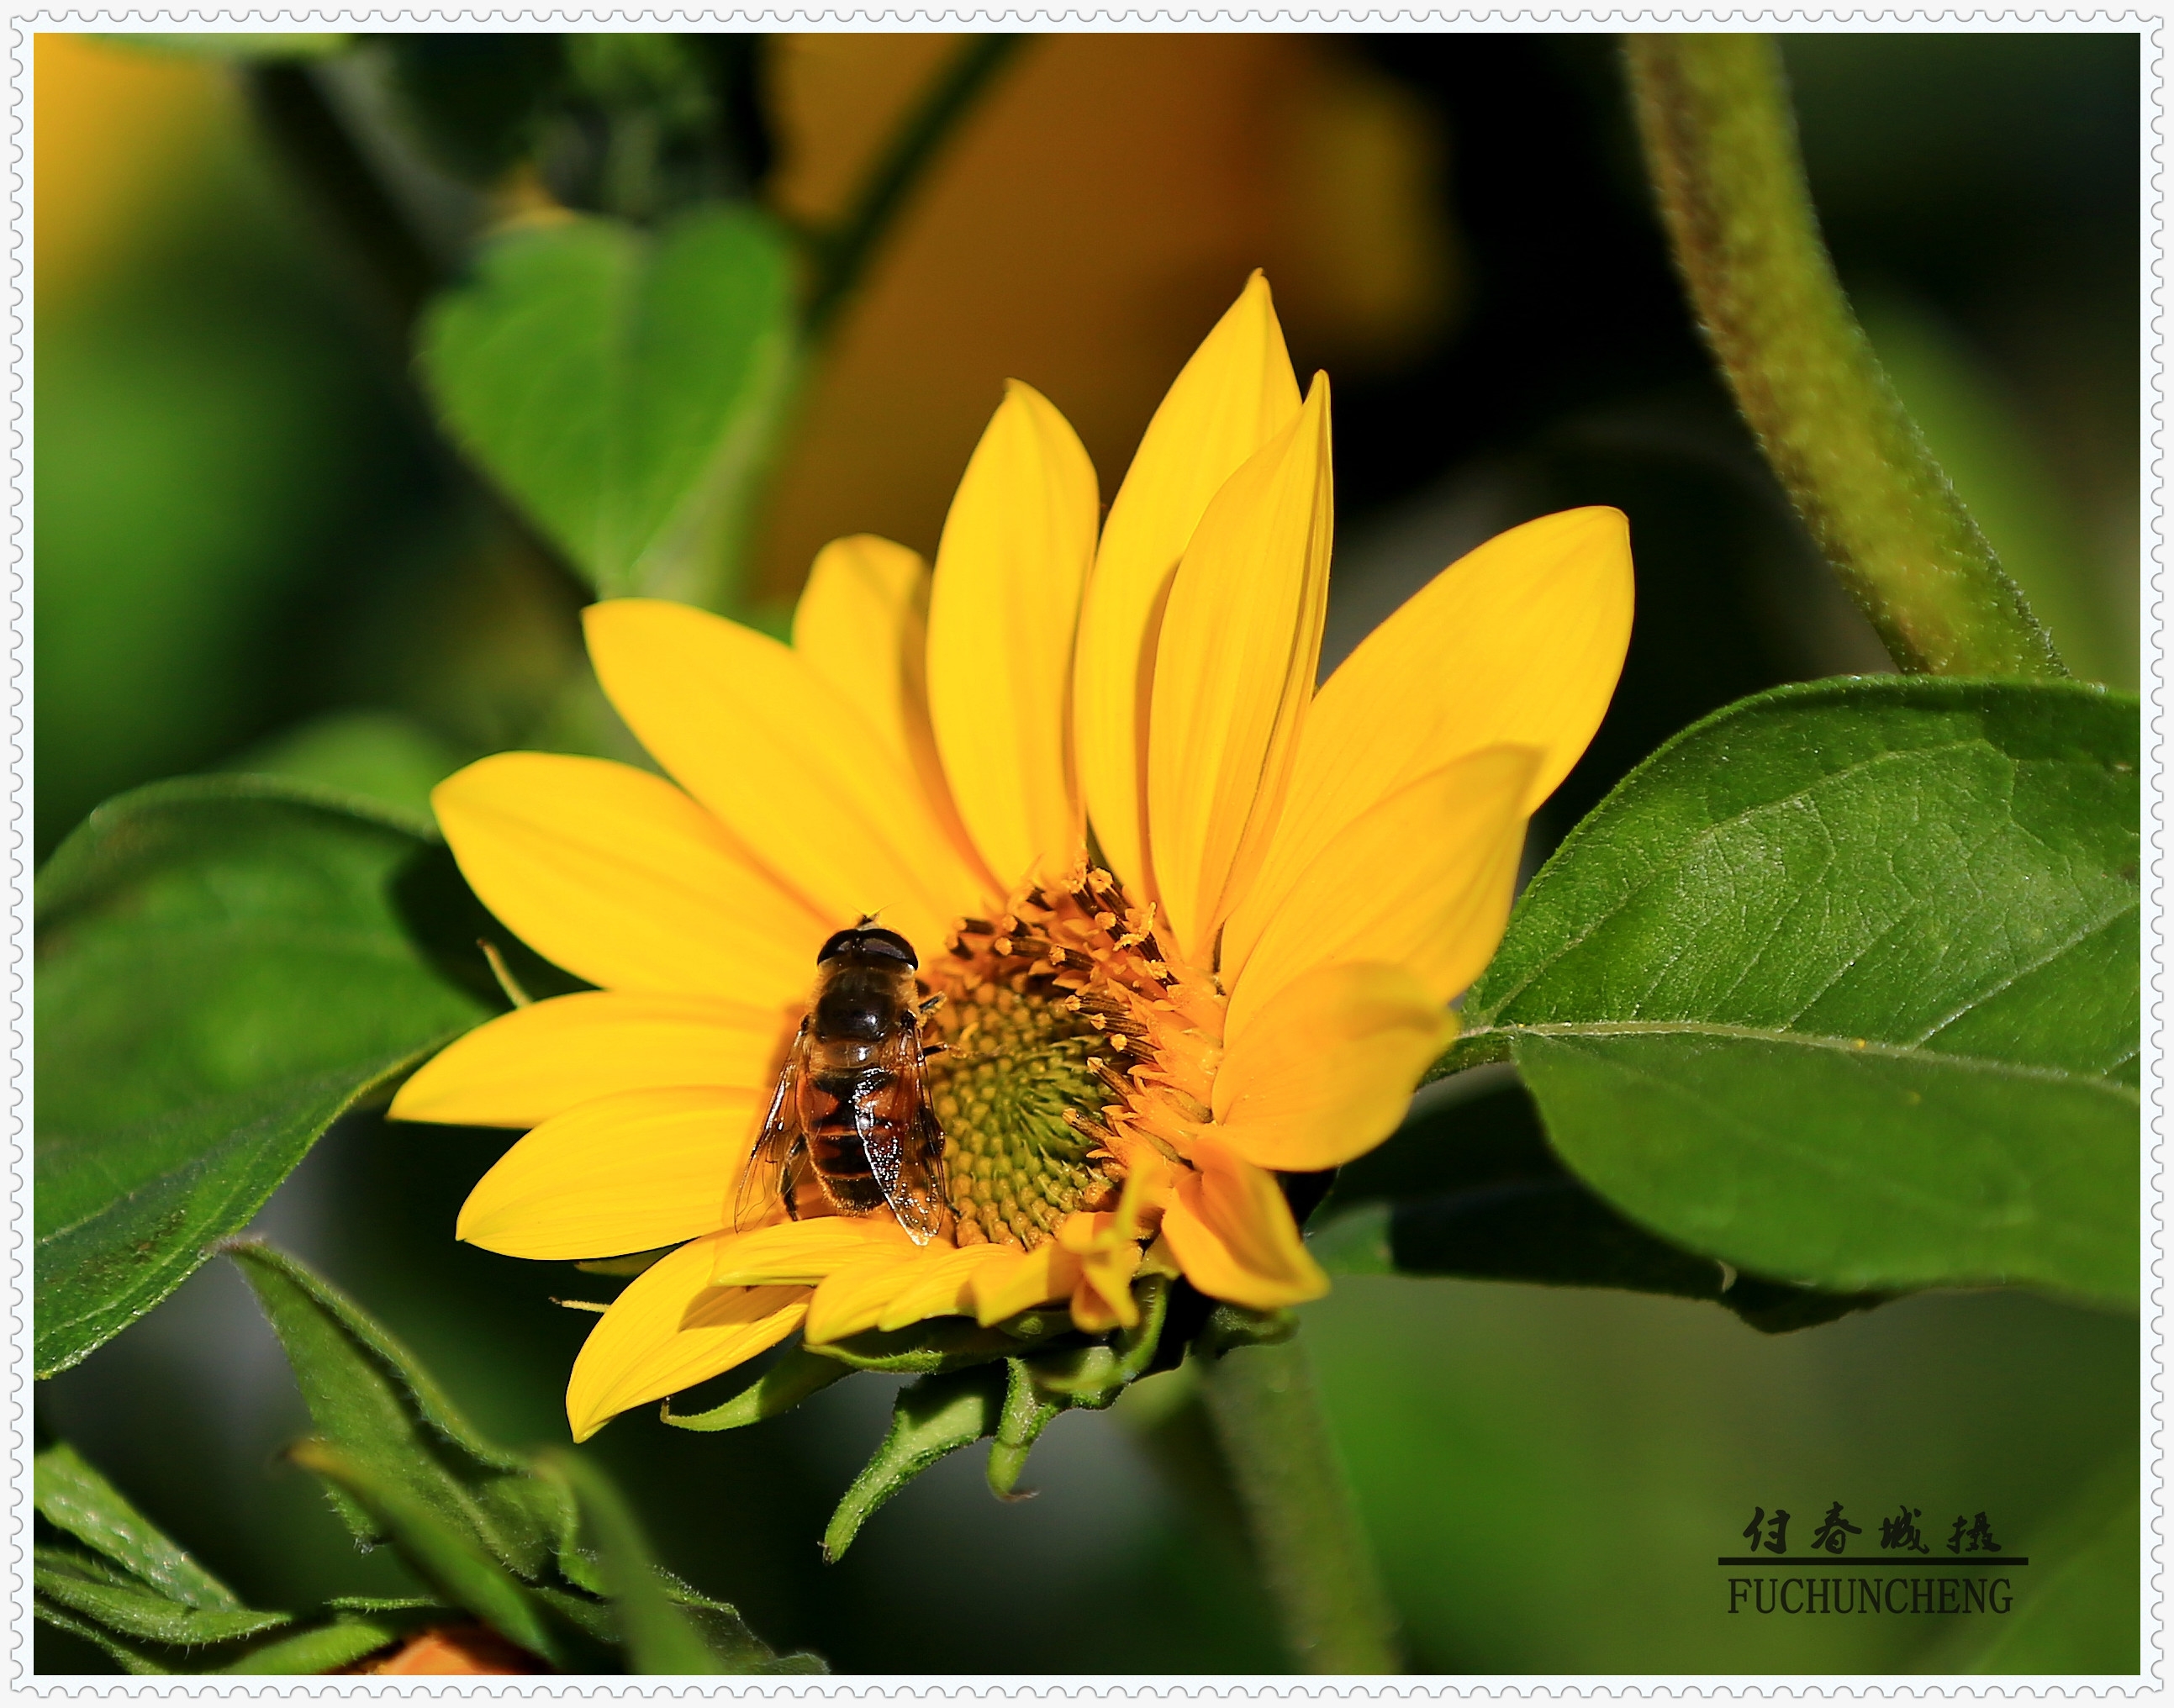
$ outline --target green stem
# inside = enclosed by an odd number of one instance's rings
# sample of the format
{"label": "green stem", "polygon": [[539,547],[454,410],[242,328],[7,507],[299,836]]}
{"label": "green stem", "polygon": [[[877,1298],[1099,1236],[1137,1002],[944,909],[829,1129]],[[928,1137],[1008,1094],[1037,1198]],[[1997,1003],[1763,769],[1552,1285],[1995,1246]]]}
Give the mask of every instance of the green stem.
{"label": "green stem", "polygon": [[451,446],[416,381],[412,338],[414,324],[446,271],[326,92],[322,78],[310,65],[277,62],[251,66],[244,75],[247,101],[267,142],[331,241],[352,261],[395,395],[452,486],[467,489],[493,528],[579,587],[582,581],[557,550]]}
{"label": "green stem", "polygon": [[1019,35],[998,34],[971,37],[895,132],[883,156],[863,183],[852,205],[836,226],[819,241],[820,263],[805,323],[811,340],[821,338],[859,281],[874,252],[931,160],[1022,41]]}
{"label": "green stem", "polygon": [[390,324],[404,367],[408,328],[437,280],[438,264],[330,103],[312,69],[306,65],[277,62],[253,67],[246,74],[251,106],[274,150],[339,241],[354,257]]}
{"label": "green stem", "polygon": [[1289,1644],[1302,1671],[1317,1674],[1381,1674],[1402,1671],[1393,1614],[1319,1404],[1308,1359],[1299,1339],[1241,1348],[1199,1360],[1204,1399],[1251,1529],[1255,1550]]}
{"label": "green stem", "polygon": [[1647,162],[1677,259],[1706,334],[1765,453],[1820,546],[1903,670],[1940,674],[2065,676],[2051,640],[1933,458],[1879,365],[1842,292],[1816,224],[1778,51],[1770,37],[1743,35],[1645,35],[1626,38],[1629,73]]}

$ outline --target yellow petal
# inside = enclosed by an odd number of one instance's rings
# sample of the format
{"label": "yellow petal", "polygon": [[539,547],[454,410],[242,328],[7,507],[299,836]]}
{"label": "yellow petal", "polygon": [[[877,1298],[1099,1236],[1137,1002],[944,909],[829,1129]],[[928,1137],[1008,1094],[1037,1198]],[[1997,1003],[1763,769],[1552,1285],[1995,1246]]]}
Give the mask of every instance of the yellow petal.
{"label": "yellow petal", "polygon": [[854,709],[893,756],[903,759],[910,749],[905,722],[908,652],[925,649],[928,570],[918,553],[875,535],[860,535],[834,541],[819,552],[795,609],[792,633],[792,651],[808,663],[827,692]]}
{"label": "yellow petal", "polygon": [[830,692],[807,661],[776,640],[722,618],[669,602],[625,598],[591,607],[584,614],[591,657],[606,693],[646,750],[765,866],[807,896],[825,919],[843,924],[873,912],[931,955],[938,950],[952,920],[984,887],[965,873],[926,803],[856,709]]}
{"label": "yellow petal", "polygon": [[1552,792],[1583,751],[1605,711],[1622,666],[1632,617],[1633,580],[1626,521],[1617,510],[1593,506],[1545,516],[1499,535],[1448,567],[1371,634],[1324,685],[1310,708],[1285,807],[1257,884],[1233,916],[1221,946],[1226,981],[1240,971],[1261,928],[1328,840],[1389,794],[1461,756],[1497,744],[1531,747],[1542,754],[1521,803],[1528,813]]}
{"label": "yellow petal", "polygon": [[752,1359],[798,1329],[807,1309],[808,1290],[798,1287],[716,1287],[709,1282],[715,1238],[697,1240],[668,1256],[633,1280],[598,1320],[575,1361],[566,1395],[568,1417],[575,1440],[585,1440],[620,1411],[695,1386]]}
{"label": "yellow petal", "polygon": [[1275,1177],[1205,1138],[1196,1142],[1193,1159],[1198,1170],[1181,1176],[1175,1199],[1162,1220],[1162,1233],[1191,1284],[1211,1296],[1255,1310],[1277,1310],[1320,1296],[1328,1290],[1328,1280],[1306,1249]]}
{"label": "yellow petal", "polygon": [[1079,1283],[1081,1274],[1080,1258],[1051,1240],[1027,1252],[1009,1246],[991,1248],[999,1254],[973,1272],[968,1289],[977,1321],[986,1327],[1031,1309],[1065,1300]]}
{"label": "yellow petal", "polygon": [[788,1031],[788,1011],[701,997],[593,991],[552,998],[506,1013],[455,1041],[410,1078],[394,1099],[389,1114],[400,1120],[529,1128],[597,1097],[647,1088],[710,1086],[756,1090],[775,1082],[776,1057]]}
{"label": "yellow petal", "polygon": [[1104,1332],[1113,1327],[1132,1328],[1139,1320],[1138,1307],[1130,1291],[1131,1280],[1141,1264],[1142,1249],[1138,1244],[1128,1241],[1099,1250],[1082,1258],[1082,1277],[1073,1294],[1070,1308],[1076,1328],[1085,1333]]}
{"label": "yellow petal", "polygon": [[1084,836],[1069,746],[1071,667],[1079,600],[1095,540],[1099,502],[1095,473],[1085,451],[1061,413],[1030,386],[1012,381],[964,474],[943,529],[931,601],[927,655],[930,706],[938,744],[962,819],[989,868],[1008,886],[1046,868],[1054,875],[1077,857]]}
{"label": "yellow petal", "polygon": [[1179,954],[1204,966],[1219,924],[1243,892],[1279,816],[1317,670],[1332,535],[1328,386],[1319,376],[1299,415],[1252,457],[1219,489],[1198,524],[1172,585],[1158,642],[1149,745],[1149,826],[1157,895]]}
{"label": "yellow petal", "polygon": [[487,908],[540,954],[593,983],[610,988],[737,998],[762,1008],[804,997],[827,923],[749,863],[706,812],[662,779],[613,761],[556,754],[505,753],[473,763],[439,785],[431,795],[435,814],[463,873]]}
{"label": "yellow petal", "polygon": [[918,1248],[889,1216],[845,1217],[826,1216],[800,1221],[785,1221],[733,1236],[717,1247],[712,1279],[718,1284],[765,1284],[787,1282],[813,1284],[841,1267],[886,1251],[911,1252]]}
{"label": "yellow petal", "polygon": [[1126,1303],[1131,1306],[1131,1322],[1127,1322],[1092,1284],[1091,1273],[1076,1286],[1067,1305],[1074,1327],[1085,1335],[1104,1333],[1118,1327],[1129,1327],[1138,1322],[1138,1308],[1126,1294]]}
{"label": "yellow petal", "polygon": [[1404,967],[1376,964],[1348,964],[1317,969],[1291,981],[1233,1038],[1216,1076],[1213,1102],[1218,1136],[1241,1157],[1263,1168],[1306,1172],[1339,1166],[1385,1139],[1402,1121],[1418,1078],[1456,1035],[1455,1021],[1438,997]]}
{"label": "yellow petal", "polygon": [[985,1245],[963,1248],[911,1248],[867,1257],[832,1272],[817,1288],[806,1325],[810,1342],[831,1343],[871,1329],[895,1330],[930,1316],[972,1314],[970,1278],[999,1249]]}
{"label": "yellow petal", "polygon": [[1175,1188],[1176,1171],[1152,1146],[1142,1143],[1133,1148],[1127,1159],[1127,1172],[1117,1209],[1111,1219],[1111,1230],[1114,1238],[1131,1242],[1155,1230]]}
{"label": "yellow petal", "polygon": [[1226,1019],[1225,1039],[1237,1039],[1279,992],[1310,969],[1347,962],[1388,962],[1407,966],[1437,1002],[1446,1002],[1466,986],[1490,959],[1506,922],[1526,823],[1523,807],[1537,754],[1528,749],[1495,748],[1467,756],[1394,792],[1352,822],[1326,846],[1290,890],[1236,975]]}
{"label": "yellow petal", "polygon": [[924,1247],[921,1262],[910,1276],[900,1275],[901,1286],[873,1324],[881,1331],[894,1331],[928,1317],[956,1315],[973,1316],[972,1277],[995,1259],[1003,1248],[987,1244],[942,1251]]}
{"label": "yellow petal", "polygon": [[1297,414],[1301,401],[1265,277],[1257,271],[1178,376],[1149,424],[1105,523],[1082,608],[1074,689],[1075,734],[1081,791],[1103,855],[1138,898],[1152,897],[1145,819],[1149,713],[1157,637],[1171,579],[1208,504],[1230,475]]}
{"label": "yellow petal", "polygon": [[544,1124],[515,1144],[478,1183],[459,1213],[456,1237],[501,1254],[534,1259],[587,1259],[652,1250],[721,1230],[727,1222],[729,1197],[767,1100],[751,1090],[677,1087],[620,1093],[583,1104]]}
{"label": "yellow petal", "polygon": [[1079,1211],[1068,1214],[1053,1235],[1057,1243],[1064,1249],[1083,1257],[1112,1243],[1118,1217],[1111,1213]]}
{"label": "yellow petal", "polygon": [[992,897],[1006,888],[985,871],[958,814],[938,753],[927,705],[926,624],[931,582],[927,566],[917,553],[875,535],[858,535],[833,542],[819,553],[795,610],[792,644],[828,689],[858,711],[895,760],[918,781],[920,792],[965,866],[980,877]]}

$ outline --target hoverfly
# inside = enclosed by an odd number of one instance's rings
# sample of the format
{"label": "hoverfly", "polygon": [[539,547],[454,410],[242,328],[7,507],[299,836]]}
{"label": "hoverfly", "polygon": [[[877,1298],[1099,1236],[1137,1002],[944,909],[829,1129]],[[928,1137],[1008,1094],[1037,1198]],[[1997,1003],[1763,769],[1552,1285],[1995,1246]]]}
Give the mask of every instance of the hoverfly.
{"label": "hoverfly", "polygon": [[735,1204],[734,1225],[749,1229],[763,1219],[774,1192],[796,1219],[799,1189],[810,1175],[833,1210],[842,1215],[867,1215],[887,1205],[913,1241],[921,1245],[944,1230],[947,1217],[941,1130],[927,1099],[921,1022],[939,999],[919,1000],[917,956],[906,939],[865,919],[859,926],[835,933],[821,946],[808,1013],[793,1040],[765,1122],[743,1172]]}

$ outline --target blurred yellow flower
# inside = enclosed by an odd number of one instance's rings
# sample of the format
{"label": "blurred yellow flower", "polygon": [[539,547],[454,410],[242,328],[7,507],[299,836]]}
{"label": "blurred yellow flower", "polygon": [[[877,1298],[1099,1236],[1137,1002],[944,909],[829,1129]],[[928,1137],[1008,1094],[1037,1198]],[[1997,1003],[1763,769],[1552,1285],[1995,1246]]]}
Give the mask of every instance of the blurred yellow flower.
{"label": "blurred yellow flower", "polygon": [[[1014,381],[972,456],[945,523],[933,576],[911,551],[869,536],[836,542],[818,557],[787,646],[714,615],[657,601],[613,600],[587,613],[590,655],[610,700],[673,782],[598,759],[508,753],[470,765],[435,792],[437,815],[464,874],[489,909],[543,955],[601,987],[519,1008],[458,1041],[411,1078],[392,1105],[398,1118],[532,1128],[479,1183],[459,1218],[462,1239],[524,1258],[592,1259],[677,1246],[635,1279],[599,1320],[573,1368],[567,1409],[577,1440],[623,1410],[715,1376],[799,1331],[812,1346],[948,1315],[991,1323],[1058,1307],[1089,1334],[1133,1325],[1137,1273],[1179,1273],[1211,1297],[1268,1311],[1325,1291],[1272,1171],[1333,1168],[1385,1138],[1455,1026],[1447,1005],[1490,957],[1506,920],[1527,819],[1582,754],[1610,697],[1629,635],[1632,583],[1625,520],[1607,508],[1548,516],[1494,539],[1435,578],[1315,691],[1333,523],[1327,379],[1301,397],[1264,280],[1257,275],[1181,373],[1149,425],[1100,534],[1095,472],[1062,414]],[[935,993],[928,1093],[944,1131],[950,1233],[918,1245],[884,1212],[733,1226],[737,1186],[830,933],[871,914],[911,941]]]}

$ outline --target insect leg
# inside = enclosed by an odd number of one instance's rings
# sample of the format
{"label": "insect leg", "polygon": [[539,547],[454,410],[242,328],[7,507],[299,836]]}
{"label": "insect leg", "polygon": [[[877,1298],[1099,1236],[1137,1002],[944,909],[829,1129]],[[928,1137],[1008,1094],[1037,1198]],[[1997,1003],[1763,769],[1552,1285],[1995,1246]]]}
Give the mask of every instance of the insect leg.
{"label": "insect leg", "polygon": [[794,1179],[796,1166],[806,1154],[807,1144],[805,1133],[796,1136],[780,1166],[778,1189],[789,1220],[799,1220]]}

